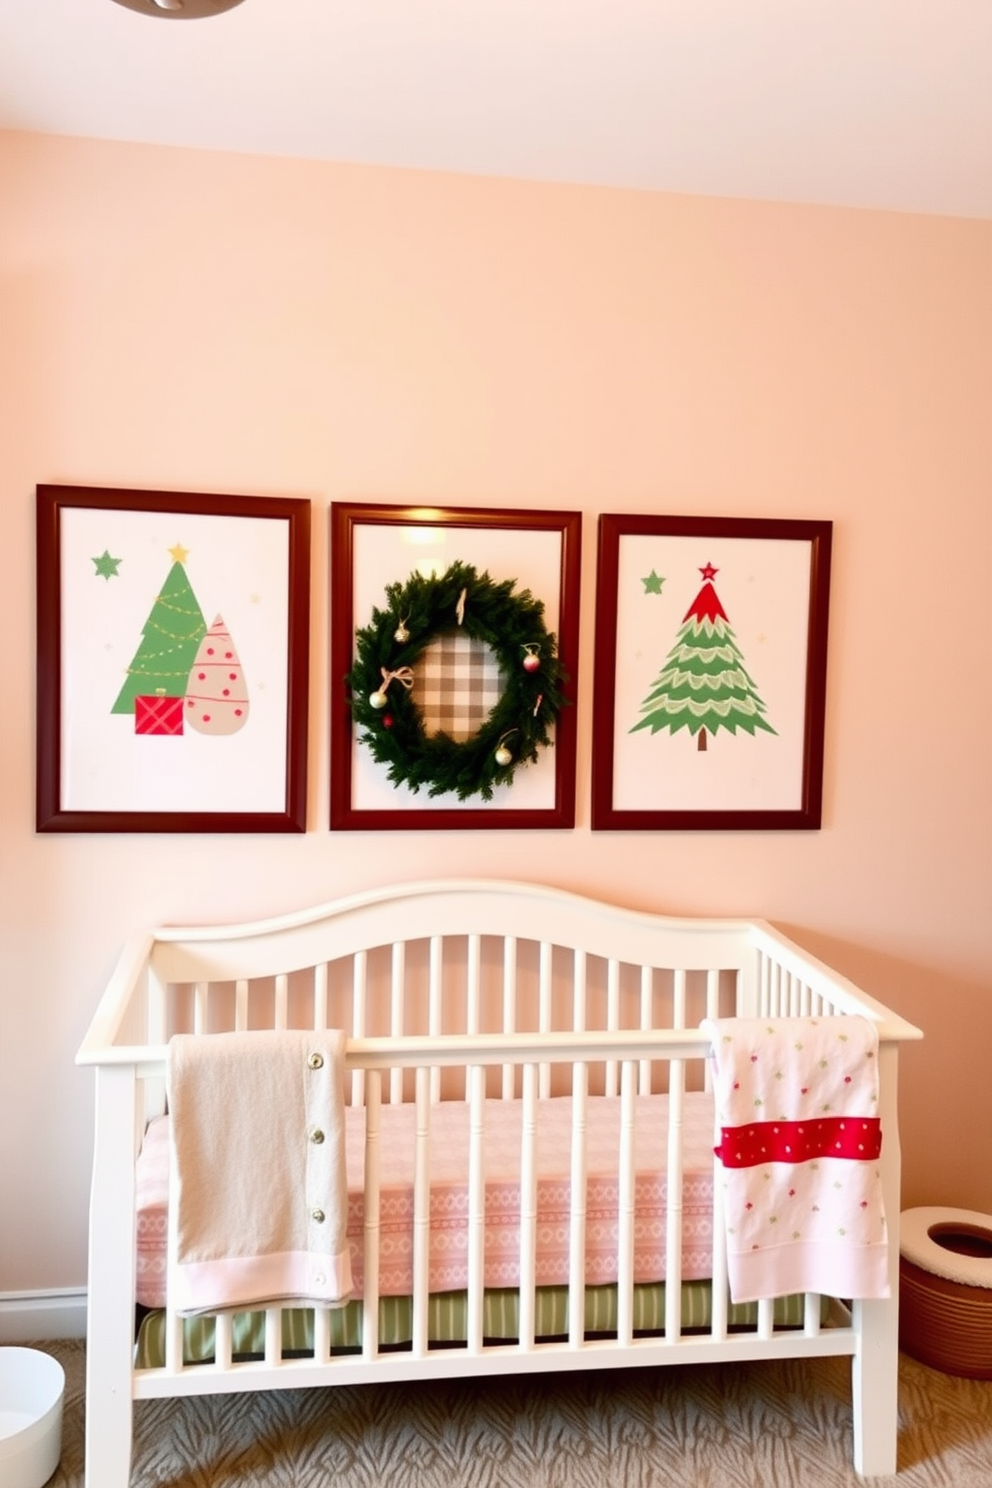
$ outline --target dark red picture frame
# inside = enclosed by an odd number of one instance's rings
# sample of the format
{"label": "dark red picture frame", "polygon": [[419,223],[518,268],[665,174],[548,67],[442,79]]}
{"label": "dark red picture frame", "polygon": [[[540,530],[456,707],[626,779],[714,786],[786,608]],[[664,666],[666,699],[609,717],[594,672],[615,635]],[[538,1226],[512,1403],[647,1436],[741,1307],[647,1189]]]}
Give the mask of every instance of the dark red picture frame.
{"label": "dark red picture frame", "polygon": [[[577,735],[575,699],[578,665],[581,512],[568,511],[386,505],[358,503],[333,503],[331,509],[331,719],[330,826],[337,830],[561,829],[574,827]],[[356,627],[367,622],[367,616],[356,616],[354,575],[356,531],[361,525],[444,528],[447,536],[465,528],[477,536],[487,530],[559,533],[557,652],[567,675],[564,687],[566,704],[556,718],[554,743],[555,781],[553,805],[535,808],[480,803],[454,807],[437,804],[423,792],[423,804],[393,808],[361,807],[353,802],[355,733],[346,679],[353,664]],[[386,573],[381,576],[383,592],[386,584],[408,576]],[[492,573],[493,579],[515,578],[513,574]]]}
{"label": "dark red picture frame", "polygon": [[[594,670],[591,825],[594,830],[806,830],[820,828],[822,815],[829,592],[833,525],[828,521],[605,514],[599,518]],[[797,683],[802,687],[802,724],[800,784],[794,806],[783,809],[690,808],[616,805],[618,668],[630,665],[630,658],[618,656],[621,546],[627,537],[699,537],[702,552],[708,541],[727,538],[809,545],[808,607],[793,617],[796,626],[805,626],[805,664]]]}
{"label": "dark red picture frame", "polygon": [[[37,737],[36,828],[38,832],[282,833],[306,831],[310,604],[310,502],[302,498],[263,497],[52,485],[38,485],[36,494],[37,544]],[[239,810],[77,809],[65,807],[62,778],[63,740],[68,721],[64,716],[63,659],[63,515],[72,507],[117,512],[207,515],[232,519],[232,543],[236,543],[238,517],[286,523],[288,552],[286,629],[288,634],[284,804],[280,810]]]}

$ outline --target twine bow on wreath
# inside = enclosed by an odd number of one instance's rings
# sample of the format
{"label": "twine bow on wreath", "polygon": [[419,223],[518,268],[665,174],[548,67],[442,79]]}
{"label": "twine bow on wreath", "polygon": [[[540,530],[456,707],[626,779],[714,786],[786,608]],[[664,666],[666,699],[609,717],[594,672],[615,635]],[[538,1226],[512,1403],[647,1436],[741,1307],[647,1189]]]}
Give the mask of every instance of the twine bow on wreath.
{"label": "twine bow on wreath", "polygon": [[[356,632],[356,660],[347,678],[353,717],[375,760],[386,765],[389,782],[418,791],[423,785],[431,796],[454,791],[460,800],[476,794],[491,801],[495,786],[509,784],[517,767],[537,760],[540,749],[552,743],[550,730],[563,703],[564,674],[557,655],[555,638],[544,625],[544,605],[527,591],[516,593],[513,580],[498,582],[457,561],[441,575],[412,574],[406,583],[386,586],[387,609],[373,608],[371,622]],[[414,666],[428,646],[441,635],[458,629],[491,649],[500,672],[500,698],[476,732],[462,743],[441,731],[428,735],[416,696]]]}
{"label": "twine bow on wreath", "polygon": [[384,667],[380,668],[382,678],[381,685],[376,691],[370,694],[369,699],[371,706],[377,709],[384,708],[388,701],[388,687],[393,680],[398,681],[408,690],[414,686],[414,673],[410,666],[405,666],[393,671],[389,671]]}

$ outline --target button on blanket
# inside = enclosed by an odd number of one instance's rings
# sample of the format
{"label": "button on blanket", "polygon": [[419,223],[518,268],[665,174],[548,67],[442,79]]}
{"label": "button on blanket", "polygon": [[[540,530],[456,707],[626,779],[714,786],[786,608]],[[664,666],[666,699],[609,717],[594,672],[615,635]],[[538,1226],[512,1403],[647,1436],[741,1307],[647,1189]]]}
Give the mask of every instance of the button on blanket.
{"label": "button on blanket", "polygon": [[886,1229],[879,1162],[881,1135],[878,1117],[878,1045],[876,1027],[868,1018],[851,1017],[706,1020],[700,1027],[710,1036],[718,1130],[717,1155],[723,1163],[723,1204],[727,1236],[729,1284],[734,1303],[809,1291],[844,1298],[881,1298],[889,1295]]}

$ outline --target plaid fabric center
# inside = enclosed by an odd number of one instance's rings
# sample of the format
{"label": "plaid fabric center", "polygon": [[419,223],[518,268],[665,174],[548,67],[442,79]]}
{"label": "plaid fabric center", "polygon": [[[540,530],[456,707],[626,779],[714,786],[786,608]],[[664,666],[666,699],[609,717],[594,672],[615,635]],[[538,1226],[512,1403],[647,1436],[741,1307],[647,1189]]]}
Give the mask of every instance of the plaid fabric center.
{"label": "plaid fabric center", "polygon": [[412,696],[421,711],[427,736],[443,731],[458,743],[463,743],[474,735],[485,722],[502,695],[501,678],[496,656],[484,642],[474,640],[461,631],[454,631],[439,636],[426,647],[413,667],[414,677]]}

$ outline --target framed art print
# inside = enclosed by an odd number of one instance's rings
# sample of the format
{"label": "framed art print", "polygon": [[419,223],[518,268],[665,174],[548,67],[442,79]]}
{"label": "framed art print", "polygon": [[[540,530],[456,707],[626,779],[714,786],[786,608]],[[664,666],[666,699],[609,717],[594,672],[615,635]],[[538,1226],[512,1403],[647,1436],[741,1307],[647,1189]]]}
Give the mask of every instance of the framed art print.
{"label": "framed art print", "polygon": [[601,830],[816,829],[821,823],[828,609],[832,526],[827,521],[602,515],[599,526],[593,737],[592,828]]}
{"label": "framed art print", "polygon": [[37,489],[37,829],[42,832],[297,832],[306,830],[306,795],[310,508],[307,500],[43,485]]}
{"label": "framed art print", "polygon": [[581,515],[576,512],[333,504],[331,514],[331,827],[338,829],[560,828],[574,825],[576,723],[573,690],[577,667]]}

